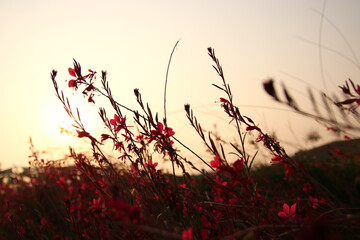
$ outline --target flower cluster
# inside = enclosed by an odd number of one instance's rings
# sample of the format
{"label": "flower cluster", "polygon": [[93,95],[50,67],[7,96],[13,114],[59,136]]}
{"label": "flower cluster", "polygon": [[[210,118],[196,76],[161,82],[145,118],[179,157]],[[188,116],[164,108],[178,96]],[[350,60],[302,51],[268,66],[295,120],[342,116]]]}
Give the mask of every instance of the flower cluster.
{"label": "flower cluster", "polygon": [[[320,164],[290,157],[275,138],[266,133],[250,118],[241,114],[240,110],[234,103],[230,86],[225,80],[222,68],[213,49],[209,47],[208,52],[214,63],[214,67],[223,83],[214,85],[225,94],[220,99],[220,104],[235,129],[239,142],[223,140],[220,136],[210,132],[206,134],[189,105],[185,104],[185,112],[190,124],[203,142],[211,156],[202,157],[175,137],[175,131],[167,125],[166,115],[159,121],[158,113],[154,114],[148,104],[144,104],[138,89],[133,90],[142,113],[131,109],[117,102],[111,94],[106,72],[101,73],[102,88],[95,87],[96,72],[91,70],[83,77],[80,64],[74,60],[74,67],[67,70],[72,78],[67,85],[76,91],[83,86],[82,94],[94,105],[94,95],[104,96],[112,106],[113,119],[108,117],[104,108],[100,108],[99,113],[106,129],[98,136],[87,131],[81,121],[79,111],[74,115],[69,101],[59,89],[56,79],[56,71],[52,71],[52,79],[57,96],[77,128],[78,138],[90,140],[91,152],[78,153],[72,148],[65,160],[44,160],[31,144],[32,158],[29,169],[17,174],[2,172],[0,176],[0,213],[1,235],[3,239],[165,239],[263,239],[355,239],[360,219],[358,198],[360,194],[350,182],[356,183],[360,166],[357,155],[355,159],[345,159],[350,156],[343,149],[335,148],[330,155],[332,162],[325,160]],[[263,144],[269,153],[261,155],[272,165],[266,167],[252,166],[258,154],[248,151],[247,138],[255,133],[254,142]],[[204,164],[202,168],[187,158],[175,147],[180,143]],[[265,89],[275,100],[280,101],[271,80],[264,85]],[[351,82],[355,93],[351,92],[347,82],[342,90],[356,99],[360,88]],[[159,166],[170,157],[173,173],[169,174]],[[133,114],[136,127],[129,126],[125,111]],[[104,152],[103,148],[106,143],[113,146],[112,156]],[[348,175],[346,180],[339,178],[341,166],[347,170]],[[287,92],[287,102],[292,108],[297,107]],[[338,164],[338,160],[346,160],[350,164]],[[177,168],[182,171],[182,176],[176,173]],[[190,175],[189,168],[198,173]],[[340,103],[346,106],[351,101]],[[351,104],[359,104],[355,99]]]}

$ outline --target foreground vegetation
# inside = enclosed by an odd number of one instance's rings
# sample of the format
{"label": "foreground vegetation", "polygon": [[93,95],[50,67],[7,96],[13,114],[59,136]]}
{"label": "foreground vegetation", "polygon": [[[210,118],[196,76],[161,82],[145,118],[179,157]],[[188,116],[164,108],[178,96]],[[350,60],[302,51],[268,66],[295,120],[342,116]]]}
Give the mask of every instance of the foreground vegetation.
{"label": "foreground vegetation", "polygon": [[[183,146],[202,162],[205,169],[199,169],[189,160],[181,155],[175,146],[183,145],[172,128],[167,125],[166,106],[166,81],[165,86],[163,119],[159,119],[158,113],[154,113],[148,104],[144,103],[139,90],[135,88],[134,93],[142,112],[130,109],[116,101],[111,94],[106,72],[101,72],[101,88],[95,87],[97,72],[89,69],[85,76],[79,63],[74,60],[74,67],[68,70],[73,79],[68,81],[68,87],[81,91],[90,103],[94,104],[98,95],[107,98],[113,108],[110,119],[105,108],[99,108],[99,114],[107,130],[99,138],[86,131],[78,111],[73,111],[69,100],[59,88],[56,79],[57,72],[53,71],[51,76],[57,96],[74,122],[78,137],[88,139],[92,153],[88,155],[69,149],[75,167],[65,167],[61,161],[44,161],[33,148],[29,171],[1,178],[1,239],[217,239],[356,239],[360,231],[359,174],[360,167],[359,152],[355,151],[348,154],[348,149],[334,148],[329,151],[330,155],[312,161],[305,153],[290,157],[278,142],[258,126],[250,117],[242,115],[238,107],[233,104],[233,96],[222,69],[213,49],[209,48],[208,53],[220,78],[220,84],[212,84],[224,94],[220,99],[221,106],[237,132],[239,143],[228,142],[234,150],[228,154],[219,142],[210,135],[206,135],[188,103],[183,107],[190,124],[199,135],[212,155],[211,159],[202,159],[191,147]],[[343,123],[333,119],[302,111],[284,87],[285,100],[281,100],[276,91],[272,80],[264,82],[264,88],[276,101],[286,104],[301,114],[316,118],[330,129],[344,135],[357,128],[356,123]],[[360,87],[349,81],[341,88],[348,98],[333,105],[345,114],[357,116],[356,108],[359,104]],[[253,167],[257,155],[249,152],[245,138],[250,134],[257,136],[256,142],[264,145],[271,154],[272,166]],[[164,174],[158,167],[159,161],[171,161],[173,174]],[[116,160],[109,159],[102,149],[105,143],[112,143]],[[128,125],[125,113],[132,114],[138,130]],[[181,177],[175,175],[175,168],[182,171]],[[197,171],[198,175],[189,175],[189,169]],[[160,157],[154,157],[153,151],[160,153]],[[312,153],[311,157],[321,156]]]}

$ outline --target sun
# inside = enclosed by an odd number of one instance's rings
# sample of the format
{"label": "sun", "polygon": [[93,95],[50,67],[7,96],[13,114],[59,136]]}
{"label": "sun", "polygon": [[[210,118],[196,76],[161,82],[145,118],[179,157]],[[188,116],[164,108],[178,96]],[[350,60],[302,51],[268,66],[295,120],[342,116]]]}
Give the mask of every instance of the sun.
{"label": "sun", "polygon": [[[79,139],[76,130],[80,130],[74,126],[78,126],[74,119],[72,119],[62,107],[55,108],[52,106],[48,106],[44,112],[44,128],[46,136],[51,140],[52,145],[58,144],[61,145],[71,145],[86,141],[86,139]],[[96,111],[94,116],[94,108],[88,108],[84,107],[79,109],[80,118],[81,122],[85,128],[85,130],[91,133],[94,131],[95,126],[99,126],[96,123],[95,125],[96,119],[93,118],[99,117],[98,116]],[[78,120],[77,112],[75,106],[72,110],[75,118]]]}
{"label": "sun", "polygon": [[76,128],[72,125],[75,125],[75,123],[66,112],[64,109],[57,109],[51,108],[51,110],[46,113],[46,123],[44,126],[47,137],[54,141],[53,143],[60,144],[66,143],[75,139],[76,133]]}

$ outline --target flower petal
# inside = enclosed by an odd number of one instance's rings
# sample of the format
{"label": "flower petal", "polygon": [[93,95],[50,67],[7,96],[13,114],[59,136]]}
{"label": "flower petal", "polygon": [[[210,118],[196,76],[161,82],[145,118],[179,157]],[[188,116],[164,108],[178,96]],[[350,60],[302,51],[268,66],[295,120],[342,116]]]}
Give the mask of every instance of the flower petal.
{"label": "flower petal", "polygon": [[160,122],[157,123],[158,130],[161,134],[163,131],[163,124]]}
{"label": "flower petal", "polygon": [[75,73],[74,69],[70,68],[68,68],[68,71],[71,76],[76,77],[76,73]]}
{"label": "flower petal", "polygon": [[296,212],[296,205],[298,204],[294,203],[291,207],[290,214],[291,215],[295,214]]}
{"label": "flower petal", "polygon": [[290,212],[290,209],[288,204],[284,203],[283,208],[283,212],[287,214],[291,213]]}

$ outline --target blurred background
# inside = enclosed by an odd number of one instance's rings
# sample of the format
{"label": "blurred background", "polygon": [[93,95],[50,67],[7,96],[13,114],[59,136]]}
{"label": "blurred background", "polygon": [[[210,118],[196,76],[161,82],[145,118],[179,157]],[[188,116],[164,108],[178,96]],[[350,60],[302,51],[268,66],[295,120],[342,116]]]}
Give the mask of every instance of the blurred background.
{"label": "blurred background", "polygon": [[[314,146],[307,139],[310,133],[317,132],[323,137],[316,144],[332,141],[335,137],[314,121],[293,113],[290,109],[275,102],[263,91],[262,83],[269,78],[275,78],[278,87],[283,82],[300,106],[311,111],[311,105],[307,96],[307,87],[313,88],[315,94],[322,90],[330,95],[339,92],[338,86],[350,77],[357,83],[359,74],[360,36],[360,0],[305,0],[299,1],[277,0],[176,1],[155,0],[124,1],[118,0],[88,1],[2,0],[0,4],[0,103],[1,118],[0,123],[0,154],[1,169],[16,166],[28,166],[29,136],[38,150],[46,152],[46,158],[55,159],[67,154],[69,144],[80,151],[89,151],[87,144],[61,132],[59,126],[71,130],[71,123],[55,94],[50,77],[51,69],[58,70],[58,83],[68,97],[74,109],[78,107],[85,126],[96,137],[106,132],[97,114],[99,105],[88,104],[81,94],[68,89],[66,80],[72,79],[67,70],[72,65],[74,57],[84,68],[100,72],[106,69],[111,89],[116,100],[129,107],[137,109],[133,88],[139,88],[145,102],[149,102],[151,109],[163,117],[163,98],[165,75],[170,53],[177,40],[181,39],[174,53],[170,69],[167,96],[168,123],[175,131],[177,138],[200,154],[204,154],[204,146],[188,122],[182,106],[189,102],[204,129],[216,132],[225,140],[235,142],[234,127],[228,124],[230,120],[220,108],[219,98],[225,95],[211,83],[221,84],[207,53],[207,47],[213,47],[223,67],[226,78],[232,89],[234,100],[243,114],[252,118],[264,130],[275,135],[290,153]],[[95,97],[95,103],[106,104],[99,97]],[[108,107],[108,116],[113,116],[113,110]],[[124,112],[131,121],[133,115]],[[184,155],[192,156],[184,150]]]}

